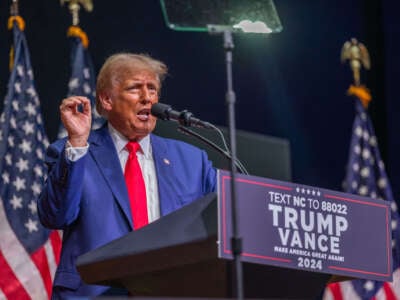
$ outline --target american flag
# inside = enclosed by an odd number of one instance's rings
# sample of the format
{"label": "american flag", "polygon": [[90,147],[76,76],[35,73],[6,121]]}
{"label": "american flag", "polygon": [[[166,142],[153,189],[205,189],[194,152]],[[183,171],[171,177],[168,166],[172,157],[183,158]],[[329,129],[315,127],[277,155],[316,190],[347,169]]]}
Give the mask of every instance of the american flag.
{"label": "american flag", "polygon": [[324,300],[336,299],[334,300],[379,299],[400,299],[400,242],[399,217],[397,205],[393,197],[391,188],[378,147],[377,141],[372,123],[368,114],[361,102],[356,100],[356,116],[353,125],[353,129],[346,175],[344,185],[346,192],[384,200],[391,202],[392,236],[392,246],[394,278],[392,282],[382,282],[367,280],[356,280],[330,284],[325,291]]}
{"label": "american flag", "polygon": [[[84,96],[90,99],[92,108],[92,129],[97,129],[104,123],[104,119],[99,115],[95,109],[95,75],[91,58],[87,48],[84,47],[81,38],[73,36],[71,38],[72,45],[71,56],[71,75],[68,86],[68,92],[67,96],[71,96],[75,95],[80,96]],[[67,134],[63,125],[61,124],[58,135],[59,138],[65,137]]]}
{"label": "american flag", "polygon": [[0,118],[0,173],[2,178],[0,184],[0,299],[50,299],[52,282],[58,262],[61,244],[61,240],[57,231],[51,232],[40,225],[37,212],[36,199],[40,193],[46,171],[44,161],[44,154],[48,141],[44,130],[38,97],[35,89],[33,76],[27,44],[24,33],[14,21],[13,30],[14,46],[14,62],[9,81],[7,93],[4,102],[4,108]]}

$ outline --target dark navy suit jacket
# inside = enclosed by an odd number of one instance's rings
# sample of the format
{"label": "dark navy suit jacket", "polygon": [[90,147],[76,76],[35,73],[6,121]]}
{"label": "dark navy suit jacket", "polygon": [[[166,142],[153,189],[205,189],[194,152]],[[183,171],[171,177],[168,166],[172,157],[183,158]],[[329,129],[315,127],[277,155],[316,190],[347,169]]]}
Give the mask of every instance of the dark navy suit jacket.
{"label": "dark navy suit jacket", "polygon": [[[43,225],[49,228],[63,230],[63,244],[60,262],[55,276],[53,288],[53,299],[62,299],[69,295],[80,295],[91,296],[103,293],[108,287],[89,285],[84,283],[76,269],[75,263],[78,256],[124,235],[133,230],[127,190],[117,153],[107,127],[105,126],[100,129],[92,132],[89,138],[89,150],[87,154],[75,162],[66,161],[64,149],[66,140],[60,140],[52,144],[47,151],[46,160],[49,167],[49,173],[44,190],[38,200],[38,210],[40,219]],[[216,186],[216,171],[212,166],[204,151],[182,142],[151,135],[150,137],[157,176],[161,215],[163,216],[215,190]]]}

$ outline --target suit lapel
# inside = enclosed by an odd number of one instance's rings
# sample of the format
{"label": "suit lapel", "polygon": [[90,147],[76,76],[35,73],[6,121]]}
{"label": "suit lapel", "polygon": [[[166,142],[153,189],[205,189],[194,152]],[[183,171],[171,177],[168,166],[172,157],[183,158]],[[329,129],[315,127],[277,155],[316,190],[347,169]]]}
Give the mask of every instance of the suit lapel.
{"label": "suit lapel", "polygon": [[114,144],[108,131],[107,124],[105,124],[102,128],[96,131],[93,131],[89,139],[90,144],[89,151],[95,161],[114,195],[116,200],[129,224],[130,227],[133,231],[131,211],[129,204],[129,199],[124,177],[120,167],[120,162]]}
{"label": "suit lapel", "polygon": [[151,141],[154,161],[156,169],[158,184],[159,197],[160,203],[160,211],[162,216],[163,216],[178,208],[177,199],[172,199],[171,194],[176,195],[175,186],[176,179],[173,165],[173,161],[169,155],[167,146],[162,138],[151,134]]}

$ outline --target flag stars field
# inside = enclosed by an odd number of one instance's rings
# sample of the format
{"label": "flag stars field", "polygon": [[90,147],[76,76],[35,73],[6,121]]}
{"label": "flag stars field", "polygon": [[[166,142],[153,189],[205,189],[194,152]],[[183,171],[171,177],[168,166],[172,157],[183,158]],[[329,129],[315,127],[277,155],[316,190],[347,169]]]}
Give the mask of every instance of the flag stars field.
{"label": "flag stars field", "polygon": [[26,135],[31,134],[35,133],[34,132],[34,124],[28,121],[25,121],[24,125],[22,127]]}
{"label": "flag stars field", "polygon": [[30,218],[29,218],[27,223],[25,223],[25,227],[27,228],[30,233],[38,231],[38,222],[33,220]]}
{"label": "flag stars field", "polygon": [[41,190],[41,185],[37,182],[35,181],[32,185],[31,189],[36,197],[37,196],[40,194]]}
{"label": "flag stars field", "polygon": [[32,200],[31,201],[28,205],[28,207],[32,214],[33,215],[37,214],[37,208],[36,201]]}
{"label": "flag stars field", "polygon": [[20,173],[29,169],[28,162],[29,161],[20,157],[18,162],[16,163],[16,167],[17,167]]}
{"label": "flag stars field", "polygon": [[32,151],[31,144],[31,142],[26,140],[27,139],[23,139],[21,145],[20,143],[19,147],[22,151],[24,154],[29,153]]}
{"label": "flag stars field", "polygon": [[24,190],[26,189],[26,185],[25,180],[24,178],[20,178],[19,176],[16,176],[16,178],[13,182],[13,184],[15,187],[17,191]]}
{"label": "flag stars field", "polygon": [[15,211],[17,208],[21,208],[23,207],[22,204],[22,198],[20,197],[18,197],[15,195],[14,194],[10,201],[10,203]]}
{"label": "flag stars field", "polygon": [[3,182],[7,184],[11,183],[10,182],[9,174],[6,172],[5,171],[2,175]]}

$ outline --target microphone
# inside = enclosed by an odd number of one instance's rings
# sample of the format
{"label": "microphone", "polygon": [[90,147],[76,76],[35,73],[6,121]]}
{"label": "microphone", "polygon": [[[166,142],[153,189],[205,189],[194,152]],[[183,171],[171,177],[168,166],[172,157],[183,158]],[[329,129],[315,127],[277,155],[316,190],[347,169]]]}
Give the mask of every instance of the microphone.
{"label": "microphone", "polygon": [[173,108],[169,105],[161,103],[154,103],[151,108],[151,114],[156,117],[162,120],[167,120],[179,122],[178,123],[183,126],[190,127],[190,126],[204,128],[213,128],[215,127],[211,124],[194,117],[192,113],[186,110],[180,112],[172,109]]}

